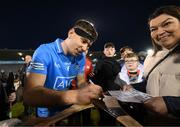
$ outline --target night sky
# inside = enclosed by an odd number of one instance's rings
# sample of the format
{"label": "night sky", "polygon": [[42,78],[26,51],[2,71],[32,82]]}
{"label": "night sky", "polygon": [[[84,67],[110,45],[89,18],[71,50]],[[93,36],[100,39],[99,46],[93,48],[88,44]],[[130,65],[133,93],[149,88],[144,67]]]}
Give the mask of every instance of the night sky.
{"label": "night sky", "polygon": [[145,50],[151,46],[151,44],[147,22],[148,17],[154,10],[154,9],[163,5],[167,5],[172,4],[180,6],[180,0],[62,0],[52,1],[54,0],[44,1],[35,0],[13,1],[7,0],[4,2],[1,1],[0,6],[0,49],[36,49],[39,45],[43,43],[47,43],[54,40],[59,37],[63,39],[67,38],[67,33],[69,29],[77,19],[83,18],[88,19],[94,23],[97,28],[99,35],[98,39],[89,50],[94,51],[99,51],[103,49],[103,45],[107,42],[111,42],[115,43],[116,48],[119,52],[119,48],[123,46],[128,45],[133,48],[137,51]]}

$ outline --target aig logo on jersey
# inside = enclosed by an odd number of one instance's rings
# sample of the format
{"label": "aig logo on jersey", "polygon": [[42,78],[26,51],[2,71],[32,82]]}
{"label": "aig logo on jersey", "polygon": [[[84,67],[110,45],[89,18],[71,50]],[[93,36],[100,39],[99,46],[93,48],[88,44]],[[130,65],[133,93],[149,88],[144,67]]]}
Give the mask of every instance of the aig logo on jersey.
{"label": "aig logo on jersey", "polygon": [[71,82],[75,77],[76,76],[68,77],[63,77],[57,76],[54,84],[53,89],[58,90],[65,90],[69,88],[71,84]]}

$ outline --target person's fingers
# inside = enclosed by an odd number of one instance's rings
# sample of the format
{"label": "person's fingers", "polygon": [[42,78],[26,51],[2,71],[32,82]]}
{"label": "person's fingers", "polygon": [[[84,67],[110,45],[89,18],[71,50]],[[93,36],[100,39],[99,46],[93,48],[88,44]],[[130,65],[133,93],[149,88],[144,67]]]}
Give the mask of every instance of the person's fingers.
{"label": "person's fingers", "polygon": [[95,93],[97,93],[99,97],[100,98],[104,98],[103,90],[101,86],[97,85],[94,85],[95,89],[93,89]]}
{"label": "person's fingers", "polygon": [[79,89],[78,96],[78,103],[81,104],[86,104],[91,103],[93,99],[102,99],[104,97],[102,88],[100,86],[93,84],[89,85],[86,86],[86,87]]}
{"label": "person's fingers", "polygon": [[132,86],[130,85],[124,85],[123,87],[123,91],[130,91],[132,88]]}
{"label": "person's fingers", "polygon": [[152,102],[152,98],[150,98],[148,99],[143,102],[145,106],[146,105],[147,105]]}
{"label": "person's fingers", "polygon": [[123,91],[128,91],[128,85],[124,85],[123,87]]}
{"label": "person's fingers", "polygon": [[125,87],[124,85],[122,90],[125,91],[126,91],[126,85]]}
{"label": "person's fingers", "polygon": [[89,86],[89,92],[91,99],[100,99],[104,97],[102,88],[100,86],[93,84]]}
{"label": "person's fingers", "polygon": [[99,97],[100,96],[96,93],[91,92],[89,95],[90,99],[91,102],[93,99],[98,99]]}

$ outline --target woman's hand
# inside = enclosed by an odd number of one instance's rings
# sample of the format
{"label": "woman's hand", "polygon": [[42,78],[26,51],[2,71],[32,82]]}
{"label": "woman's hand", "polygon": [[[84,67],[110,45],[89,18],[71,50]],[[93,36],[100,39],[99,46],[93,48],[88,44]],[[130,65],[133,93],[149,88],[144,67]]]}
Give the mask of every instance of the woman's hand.
{"label": "woman's hand", "polygon": [[153,97],[144,102],[145,107],[146,107],[150,110],[159,114],[164,115],[168,114],[168,110],[166,105],[162,97]]}

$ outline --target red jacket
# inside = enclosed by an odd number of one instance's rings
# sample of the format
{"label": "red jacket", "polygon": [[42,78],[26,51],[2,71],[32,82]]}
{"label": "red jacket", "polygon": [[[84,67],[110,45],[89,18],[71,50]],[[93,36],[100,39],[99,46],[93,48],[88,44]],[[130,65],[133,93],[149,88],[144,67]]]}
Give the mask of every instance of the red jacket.
{"label": "red jacket", "polygon": [[[86,81],[88,81],[88,76],[93,70],[92,62],[87,56],[86,58],[85,67],[85,71],[84,72]],[[77,84],[75,78],[72,82],[72,86],[71,89],[76,89],[77,88]]]}

